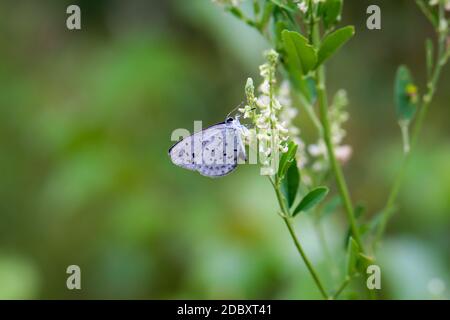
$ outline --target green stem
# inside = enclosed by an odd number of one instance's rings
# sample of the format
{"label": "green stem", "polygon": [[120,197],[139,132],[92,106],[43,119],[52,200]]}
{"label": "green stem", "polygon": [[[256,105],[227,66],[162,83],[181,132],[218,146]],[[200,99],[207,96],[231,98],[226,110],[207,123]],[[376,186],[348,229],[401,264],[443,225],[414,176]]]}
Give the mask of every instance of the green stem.
{"label": "green stem", "polygon": [[[412,151],[417,143],[423,124],[426,115],[430,104],[433,98],[442,69],[446,63],[448,58],[448,54],[446,51],[446,39],[448,30],[439,32],[438,49],[438,56],[434,70],[431,77],[428,81],[427,85],[428,89],[422,100],[422,105],[419,111],[418,116],[412,131],[412,136],[410,148],[410,152],[404,154],[403,160],[400,168],[391,188],[387,201],[381,212],[382,212],[381,220],[376,233],[373,245],[376,248],[384,233],[387,224],[394,211],[394,206],[404,179],[407,166],[410,160]],[[440,19],[443,15],[443,8],[440,4]]]}
{"label": "green stem", "polygon": [[[357,243],[362,253],[364,253],[364,248],[356,222],[353,207],[347,185],[341,167],[336,158],[333,144],[331,138],[331,131],[328,116],[328,105],[325,82],[325,67],[322,65],[317,68],[316,74],[320,120],[321,120],[323,129],[323,138],[326,146],[331,168],[334,174],[339,191],[342,199],[353,237]],[[314,45],[318,47],[320,43],[319,25],[316,21],[313,25],[312,36]]]}
{"label": "green stem", "polygon": [[289,218],[287,217],[283,217],[283,221],[284,220],[287,227],[288,227],[289,231],[297,249],[306,265],[317,286],[319,289],[324,299],[328,299],[328,296],[318,276],[309,260],[306,255],[296,235],[291,222]]}
{"label": "green stem", "polygon": [[283,214],[282,217],[288,229],[294,243],[298,251],[313,279],[324,299],[328,299],[328,296],[317,273],[305,253],[296,234],[290,219],[289,214],[290,216],[289,210],[286,206],[280,191],[278,184],[274,183],[272,179],[270,179],[276,193],[277,199],[279,203],[280,208]]}
{"label": "green stem", "polygon": [[330,299],[337,299],[338,297],[350,282],[352,278],[351,276],[346,276],[344,280],[341,285],[340,285],[336,291],[331,297]]}

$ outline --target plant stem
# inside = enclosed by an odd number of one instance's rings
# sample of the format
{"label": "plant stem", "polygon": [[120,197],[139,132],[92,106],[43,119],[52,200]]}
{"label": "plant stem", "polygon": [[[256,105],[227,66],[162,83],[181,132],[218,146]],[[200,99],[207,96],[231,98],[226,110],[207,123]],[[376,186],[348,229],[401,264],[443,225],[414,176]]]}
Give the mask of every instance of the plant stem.
{"label": "plant stem", "polygon": [[[448,31],[443,31],[439,32],[438,49],[438,57],[431,78],[428,79],[427,88],[428,89],[422,100],[422,105],[419,111],[418,116],[412,131],[412,136],[410,148],[410,151],[404,155],[401,167],[394,181],[389,194],[387,202],[381,212],[382,215],[381,220],[376,233],[373,245],[375,249],[384,234],[387,223],[394,211],[394,206],[398,196],[411,155],[412,151],[417,143],[418,138],[422,128],[424,120],[434,95],[443,66],[447,63],[448,55],[446,51],[446,38]],[[440,19],[443,15],[443,9],[441,4],[440,7]]]}
{"label": "plant stem", "polygon": [[338,297],[350,282],[352,278],[351,276],[346,276],[344,280],[341,285],[340,285],[336,291],[331,297],[330,299],[337,299]]}
{"label": "plant stem", "polygon": [[[338,188],[340,193],[353,236],[363,254],[364,252],[364,247],[357,226],[352,203],[346,182],[341,167],[336,158],[333,144],[331,138],[331,131],[328,116],[328,105],[325,82],[325,67],[322,65],[317,68],[316,75],[318,96],[319,112],[323,130],[323,138],[326,146],[331,168],[334,174]],[[314,22],[312,33],[313,44],[318,47],[320,43],[319,26],[317,22]]]}
{"label": "plant stem", "polygon": [[309,260],[306,255],[296,235],[291,222],[289,218],[287,217],[283,217],[283,221],[284,220],[287,227],[288,227],[289,231],[297,249],[306,265],[317,286],[319,289],[324,299],[328,299],[328,296],[318,276]]}
{"label": "plant stem", "polygon": [[288,209],[286,206],[280,191],[278,184],[274,183],[272,179],[269,178],[274,188],[280,208],[283,214],[282,217],[288,229],[294,243],[298,251],[313,279],[320,292],[324,299],[328,299],[328,296],[317,273],[305,253],[296,234],[292,224],[289,216],[290,214]]}

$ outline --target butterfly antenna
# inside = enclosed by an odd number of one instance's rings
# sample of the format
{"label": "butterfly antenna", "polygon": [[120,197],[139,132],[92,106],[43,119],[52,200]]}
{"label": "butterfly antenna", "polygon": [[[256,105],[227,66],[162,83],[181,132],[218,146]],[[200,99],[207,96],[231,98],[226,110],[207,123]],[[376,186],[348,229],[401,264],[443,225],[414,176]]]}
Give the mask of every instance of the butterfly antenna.
{"label": "butterfly antenna", "polygon": [[226,119],[228,119],[232,113],[239,109],[244,104],[243,100],[241,103],[227,114]]}

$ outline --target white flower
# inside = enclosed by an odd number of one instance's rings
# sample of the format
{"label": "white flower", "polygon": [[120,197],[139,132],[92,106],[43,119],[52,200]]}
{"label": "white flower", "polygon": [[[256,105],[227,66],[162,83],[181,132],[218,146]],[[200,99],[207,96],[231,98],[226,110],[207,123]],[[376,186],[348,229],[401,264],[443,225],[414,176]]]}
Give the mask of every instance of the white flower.
{"label": "white flower", "polygon": [[301,1],[303,2],[297,3],[298,10],[299,9],[301,12],[306,13],[308,9],[307,3],[306,5],[306,1]]}
{"label": "white flower", "polygon": [[320,141],[316,144],[312,144],[308,146],[308,152],[314,157],[324,156],[326,153],[326,149],[323,140],[318,140]]}
{"label": "white flower", "polygon": [[243,118],[250,118],[251,116],[252,111],[253,111],[251,107],[249,105],[245,105],[245,107],[244,108],[240,108],[237,110],[243,114]]}
{"label": "white flower", "polygon": [[288,151],[288,146],[286,145],[282,146],[284,145],[280,145],[280,151],[282,151],[284,153]]}
{"label": "white flower", "polygon": [[342,163],[346,163],[350,158],[352,153],[352,149],[351,146],[347,145],[342,145],[344,146],[338,146],[335,150],[335,154],[337,159]]}
{"label": "white flower", "polygon": [[299,130],[292,125],[291,120],[297,113],[291,106],[289,86],[287,82],[282,84],[278,89],[276,86],[276,68],[278,61],[278,53],[273,50],[265,52],[266,62],[259,67],[260,75],[264,78],[261,84],[258,88],[259,96],[255,98],[253,82],[250,78],[247,80],[246,89],[247,105],[239,110],[244,116],[244,118],[251,118],[255,126],[256,133],[255,138],[259,143],[258,150],[262,156],[261,163],[265,166],[279,163],[275,157],[279,157],[279,152],[288,152],[287,142],[291,134],[298,134]]}
{"label": "white flower", "polygon": [[259,91],[265,95],[269,95],[270,85],[269,86],[269,82],[266,78],[261,84],[258,89],[259,89]]}
{"label": "white flower", "polygon": [[258,140],[263,141],[261,140],[270,141],[271,137],[270,139],[270,136],[265,133],[258,133],[257,136]]}
{"label": "white flower", "polygon": [[[341,145],[346,135],[346,131],[343,129],[343,125],[348,119],[348,112],[344,109],[348,103],[346,92],[343,90],[338,90],[334,97],[332,105],[329,107],[328,115],[330,123],[331,139],[337,160],[343,163],[347,162],[350,158],[352,154],[352,148],[348,145]],[[326,146],[323,139],[321,137],[316,144],[313,144],[308,147],[308,151],[311,156],[315,158],[315,161],[312,166],[313,170],[318,171],[326,170],[328,167],[328,155]]]}

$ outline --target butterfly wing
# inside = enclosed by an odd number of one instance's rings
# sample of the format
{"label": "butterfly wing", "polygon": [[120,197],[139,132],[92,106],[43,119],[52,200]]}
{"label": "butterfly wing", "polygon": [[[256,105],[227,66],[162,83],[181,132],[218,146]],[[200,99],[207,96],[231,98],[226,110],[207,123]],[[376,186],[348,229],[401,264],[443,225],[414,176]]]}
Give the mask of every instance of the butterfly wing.
{"label": "butterfly wing", "polygon": [[225,122],[217,124],[185,138],[174,145],[169,151],[169,155],[173,163],[178,166],[191,170],[196,171],[205,176],[212,177],[220,177],[228,174],[236,169],[238,156],[245,159],[245,152],[239,130],[232,124]]}

